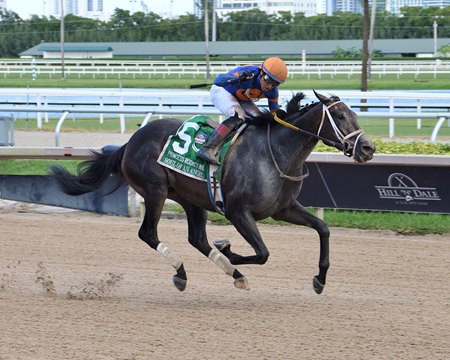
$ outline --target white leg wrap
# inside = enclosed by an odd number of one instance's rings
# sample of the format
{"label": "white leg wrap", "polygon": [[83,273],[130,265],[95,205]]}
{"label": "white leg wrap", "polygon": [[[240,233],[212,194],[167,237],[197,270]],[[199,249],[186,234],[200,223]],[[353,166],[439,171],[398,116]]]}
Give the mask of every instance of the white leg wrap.
{"label": "white leg wrap", "polygon": [[182,260],[177,256],[170,253],[169,249],[165,244],[161,243],[157,246],[157,251],[168,259],[169,263],[177,270],[179,269],[182,264]]}
{"label": "white leg wrap", "polygon": [[228,258],[221,253],[216,249],[212,249],[209,254],[208,257],[210,259],[220,268],[224,271],[227,275],[232,276],[235,270],[235,268],[230,262]]}

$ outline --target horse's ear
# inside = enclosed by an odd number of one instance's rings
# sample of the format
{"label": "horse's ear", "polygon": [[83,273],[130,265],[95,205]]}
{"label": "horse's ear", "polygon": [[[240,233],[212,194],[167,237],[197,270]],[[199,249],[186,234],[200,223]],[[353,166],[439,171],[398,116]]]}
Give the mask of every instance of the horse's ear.
{"label": "horse's ear", "polygon": [[314,89],[313,91],[315,95],[320,101],[322,103],[326,105],[330,104],[332,101],[332,100],[324,95],[317,93]]}

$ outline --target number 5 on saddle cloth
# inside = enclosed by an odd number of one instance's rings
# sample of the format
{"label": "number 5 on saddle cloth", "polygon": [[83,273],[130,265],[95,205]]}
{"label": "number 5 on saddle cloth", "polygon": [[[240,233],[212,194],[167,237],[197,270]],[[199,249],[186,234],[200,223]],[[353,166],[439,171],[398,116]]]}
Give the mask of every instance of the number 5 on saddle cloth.
{"label": "number 5 on saddle cloth", "polygon": [[[221,189],[221,183],[222,165],[219,166],[210,164],[196,156],[197,151],[205,144],[207,139],[214,129],[218,124],[208,117],[200,115],[187,120],[180,126],[175,135],[171,135],[168,139],[158,159],[159,164],[187,176],[198,180],[207,182],[210,200],[217,212],[223,214],[225,206]],[[220,163],[223,164],[223,160],[228,150],[231,143],[234,139],[230,137],[221,148],[219,154]]]}

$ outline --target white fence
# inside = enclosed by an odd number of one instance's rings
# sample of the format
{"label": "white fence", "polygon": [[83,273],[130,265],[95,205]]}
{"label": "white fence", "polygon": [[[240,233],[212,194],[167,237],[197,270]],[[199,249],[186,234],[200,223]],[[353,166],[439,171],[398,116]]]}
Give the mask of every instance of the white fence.
{"label": "white fence", "polygon": [[[160,78],[173,77],[184,78],[188,77],[193,79],[204,78],[207,70],[205,62],[193,61],[131,61],[97,60],[88,61],[78,60],[66,60],[64,68],[65,76],[79,78],[117,78],[130,77],[134,78],[141,77],[150,78],[155,77]],[[439,59],[434,61],[386,61],[374,60],[371,64],[371,75],[380,78],[387,75],[394,75],[398,78],[405,74],[413,75],[416,79],[422,75],[428,74],[435,78],[441,75],[450,75],[450,61],[444,61]],[[325,76],[333,78],[339,75],[349,78],[355,75],[359,76],[361,72],[361,61],[286,61],[289,68],[289,77],[304,76],[321,78]],[[0,61],[0,77],[6,78],[10,76],[32,76],[32,78],[51,78],[61,76],[61,60],[21,60]],[[256,63],[251,61],[243,62],[224,62],[210,61],[210,74],[216,74],[231,70],[237,66],[247,63]]]}
{"label": "white fence", "polygon": [[[60,133],[65,120],[69,114],[98,114],[101,124],[105,114],[112,114],[120,118],[120,131],[125,133],[126,127],[125,115],[143,115],[143,126],[154,116],[173,115],[189,115],[204,114],[220,116],[219,112],[212,105],[207,90],[142,90],[138,91],[124,90],[50,89],[0,89],[0,97],[7,100],[0,102],[0,113],[20,117],[35,113],[38,128],[42,127],[43,121],[48,122],[50,114],[56,114],[60,117],[55,130],[56,146],[59,146]],[[346,104],[353,108],[360,118],[389,118],[389,136],[393,137],[395,133],[395,118],[409,118],[416,119],[417,128],[421,128],[423,119],[436,120],[430,141],[435,142],[439,131],[447,119],[450,119],[450,93],[391,92],[331,91],[336,93]],[[292,97],[293,91],[280,91],[280,101],[282,105]],[[306,91],[305,103],[316,99],[312,91]],[[364,107],[370,111],[360,111]],[[324,93],[330,93],[330,91],[320,91]],[[261,105],[266,102],[260,101]]]}

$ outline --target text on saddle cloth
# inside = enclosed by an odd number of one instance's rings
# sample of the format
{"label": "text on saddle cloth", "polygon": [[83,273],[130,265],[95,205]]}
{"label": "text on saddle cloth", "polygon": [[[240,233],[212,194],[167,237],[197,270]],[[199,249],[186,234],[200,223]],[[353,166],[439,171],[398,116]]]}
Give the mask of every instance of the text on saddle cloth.
{"label": "text on saddle cloth", "polygon": [[[158,159],[159,164],[184,175],[198,180],[207,182],[210,197],[216,211],[223,213],[224,203],[220,183],[222,171],[222,166],[214,166],[201,159],[196,156],[197,151],[205,144],[207,139],[214,130],[213,125],[214,121],[208,117],[199,115],[185,121],[180,127],[175,134],[169,137]],[[220,150],[219,157],[221,163],[222,163],[232,139],[226,142]]]}

